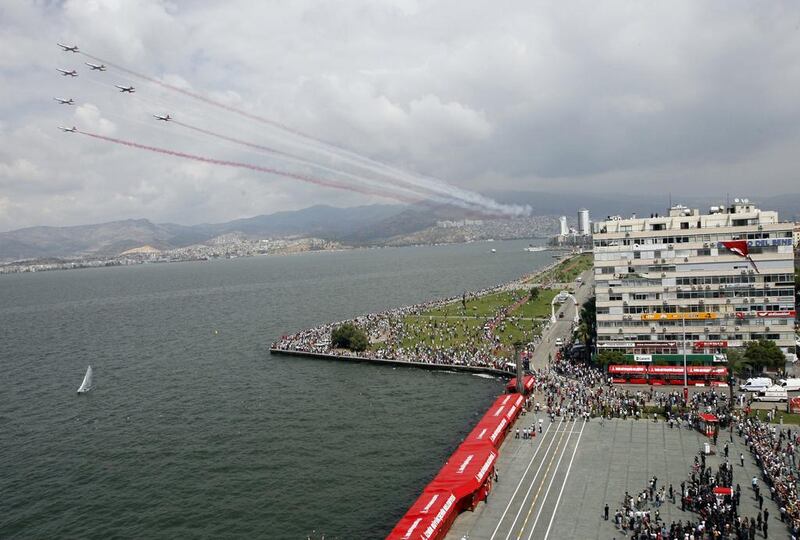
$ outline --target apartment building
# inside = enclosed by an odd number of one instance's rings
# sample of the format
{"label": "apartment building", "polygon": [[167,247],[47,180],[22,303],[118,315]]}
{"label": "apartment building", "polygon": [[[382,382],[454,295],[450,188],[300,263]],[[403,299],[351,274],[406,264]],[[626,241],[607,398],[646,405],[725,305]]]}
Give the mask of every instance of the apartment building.
{"label": "apartment building", "polygon": [[760,210],[746,199],[735,199],[732,205],[711,207],[707,214],[678,205],[669,209],[668,215],[626,219],[618,216],[593,224],[593,237],[599,350],[619,350],[647,361],[663,355],[662,359],[675,360],[670,355],[692,355],[694,360],[722,360],[727,349],[742,346],[750,340],[771,339],[785,352],[795,352],[795,319],[793,223],[780,222],[777,212]]}

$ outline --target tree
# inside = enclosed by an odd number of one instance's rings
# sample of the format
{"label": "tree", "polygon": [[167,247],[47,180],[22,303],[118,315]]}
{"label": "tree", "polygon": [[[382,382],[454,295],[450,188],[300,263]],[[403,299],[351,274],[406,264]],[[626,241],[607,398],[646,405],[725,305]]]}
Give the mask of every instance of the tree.
{"label": "tree", "polygon": [[600,352],[597,356],[597,362],[600,366],[604,368],[610,364],[624,364],[626,360],[625,354],[620,351],[609,351],[605,350]]}
{"label": "tree", "polygon": [[537,287],[533,287],[530,291],[530,299],[531,301],[535,301],[539,298],[540,294],[540,289]]}
{"label": "tree", "polygon": [[753,366],[757,371],[762,371],[766,368],[771,368],[774,370],[782,369],[785,365],[786,360],[784,354],[773,341],[767,340],[750,341],[746,345],[744,356],[747,362]]}
{"label": "tree", "polygon": [[332,331],[331,336],[332,348],[343,348],[358,352],[366,350],[369,344],[369,340],[366,333],[352,323],[345,323]]}
{"label": "tree", "polygon": [[731,372],[737,376],[742,377],[750,374],[753,369],[753,365],[746,359],[741,349],[728,349],[726,353],[728,365]]}

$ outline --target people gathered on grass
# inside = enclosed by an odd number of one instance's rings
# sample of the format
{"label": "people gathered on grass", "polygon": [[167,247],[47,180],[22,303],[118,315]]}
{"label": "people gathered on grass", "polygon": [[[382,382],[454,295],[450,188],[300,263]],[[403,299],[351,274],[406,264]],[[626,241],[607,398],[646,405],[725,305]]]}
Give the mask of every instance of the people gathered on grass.
{"label": "people gathered on grass", "polygon": [[[275,349],[331,355],[355,355],[360,357],[403,361],[493,368],[511,372],[507,354],[499,354],[503,343],[500,335],[508,331],[530,336],[543,324],[513,315],[514,308],[519,307],[525,298],[524,289],[519,289],[520,281],[510,283],[449,298],[357,317],[352,320],[322,325],[282,337],[272,345]],[[371,346],[362,352],[333,348],[331,341],[331,332],[348,321],[366,332]],[[466,298],[472,299],[512,290],[516,299],[513,304],[498,307],[490,313],[476,316],[466,310]],[[434,310],[439,310],[443,315],[427,315]]]}

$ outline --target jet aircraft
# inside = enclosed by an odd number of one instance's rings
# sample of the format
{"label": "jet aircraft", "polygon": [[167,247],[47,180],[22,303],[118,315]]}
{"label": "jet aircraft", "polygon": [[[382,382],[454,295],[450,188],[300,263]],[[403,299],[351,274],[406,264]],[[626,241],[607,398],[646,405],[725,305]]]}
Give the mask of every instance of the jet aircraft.
{"label": "jet aircraft", "polygon": [[61,104],[72,105],[74,104],[74,100],[71,98],[62,98],[54,97],[53,99],[57,101]]}
{"label": "jet aircraft", "polygon": [[94,64],[89,62],[85,62],[85,64],[91,68],[91,70],[104,71],[106,71],[107,67],[103,64]]}
{"label": "jet aircraft", "polygon": [[127,93],[134,93],[136,89],[132,86],[127,86],[115,85],[115,87],[119,88],[120,92]]}
{"label": "jet aircraft", "polygon": [[163,115],[156,115],[158,114],[152,116],[158,120],[165,121],[169,121],[171,120],[171,116],[169,114]]}
{"label": "jet aircraft", "polygon": [[64,127],[62,126],[58,126],[59,130],[60,129],[64,132],[69,132],[73,133],[77,132],[77,128],[74,126],[71,128]]}
{"label": "jet aircraft", "polygon": [[66,76],[77,77],[78,75],[76,70],[65,70],[57,67],[57,71],[61,72],[63,76]]}
{"label": "jet aircraft", "polygon": [[56,44],[62,48],[64,52],[71,52],[75,53],[79,52],[78,46],[76,45],[71,46],[60,43]]}

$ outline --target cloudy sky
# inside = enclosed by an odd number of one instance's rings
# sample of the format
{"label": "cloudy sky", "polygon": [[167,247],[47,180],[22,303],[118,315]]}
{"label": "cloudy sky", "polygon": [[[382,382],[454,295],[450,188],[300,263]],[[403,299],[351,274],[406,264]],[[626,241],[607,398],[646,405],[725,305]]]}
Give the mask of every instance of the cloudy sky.
{"label": "cloudy sky", "polygon": [[[800,5],[796,2],[612,2],[498,2],[400,0],[165,2],[155,0],[38,2],[7,0],[0,9],[0,231],[39,224],[70,225],[138,217],[189,224],[224,220],[323,203],[345,206],[392,200],[247,170],[182,159],[56,130],[58,124],[165,149],[324,177],[328,173],[170,123],[157,122],[150,114],[167,112],[190,125],[256,144],[308,152],[291,134],[116,70],[89,72],[84,55],[61,52],[55,41],[78,44],[82,51],[260,118],[269,119],[368,157],[469,190],[506,189],[572,193],[595,192],[718,194],[728,192],[751,197],[797,192],[800,121]],[[57,67],[79,70],[78,78],[60,77]],[[119,93],[114,84],[137,86],[134,96]],[[75,106],[57,105],[55,97],[74,97]],[[335,157],[315,158],[336,168]]]}

